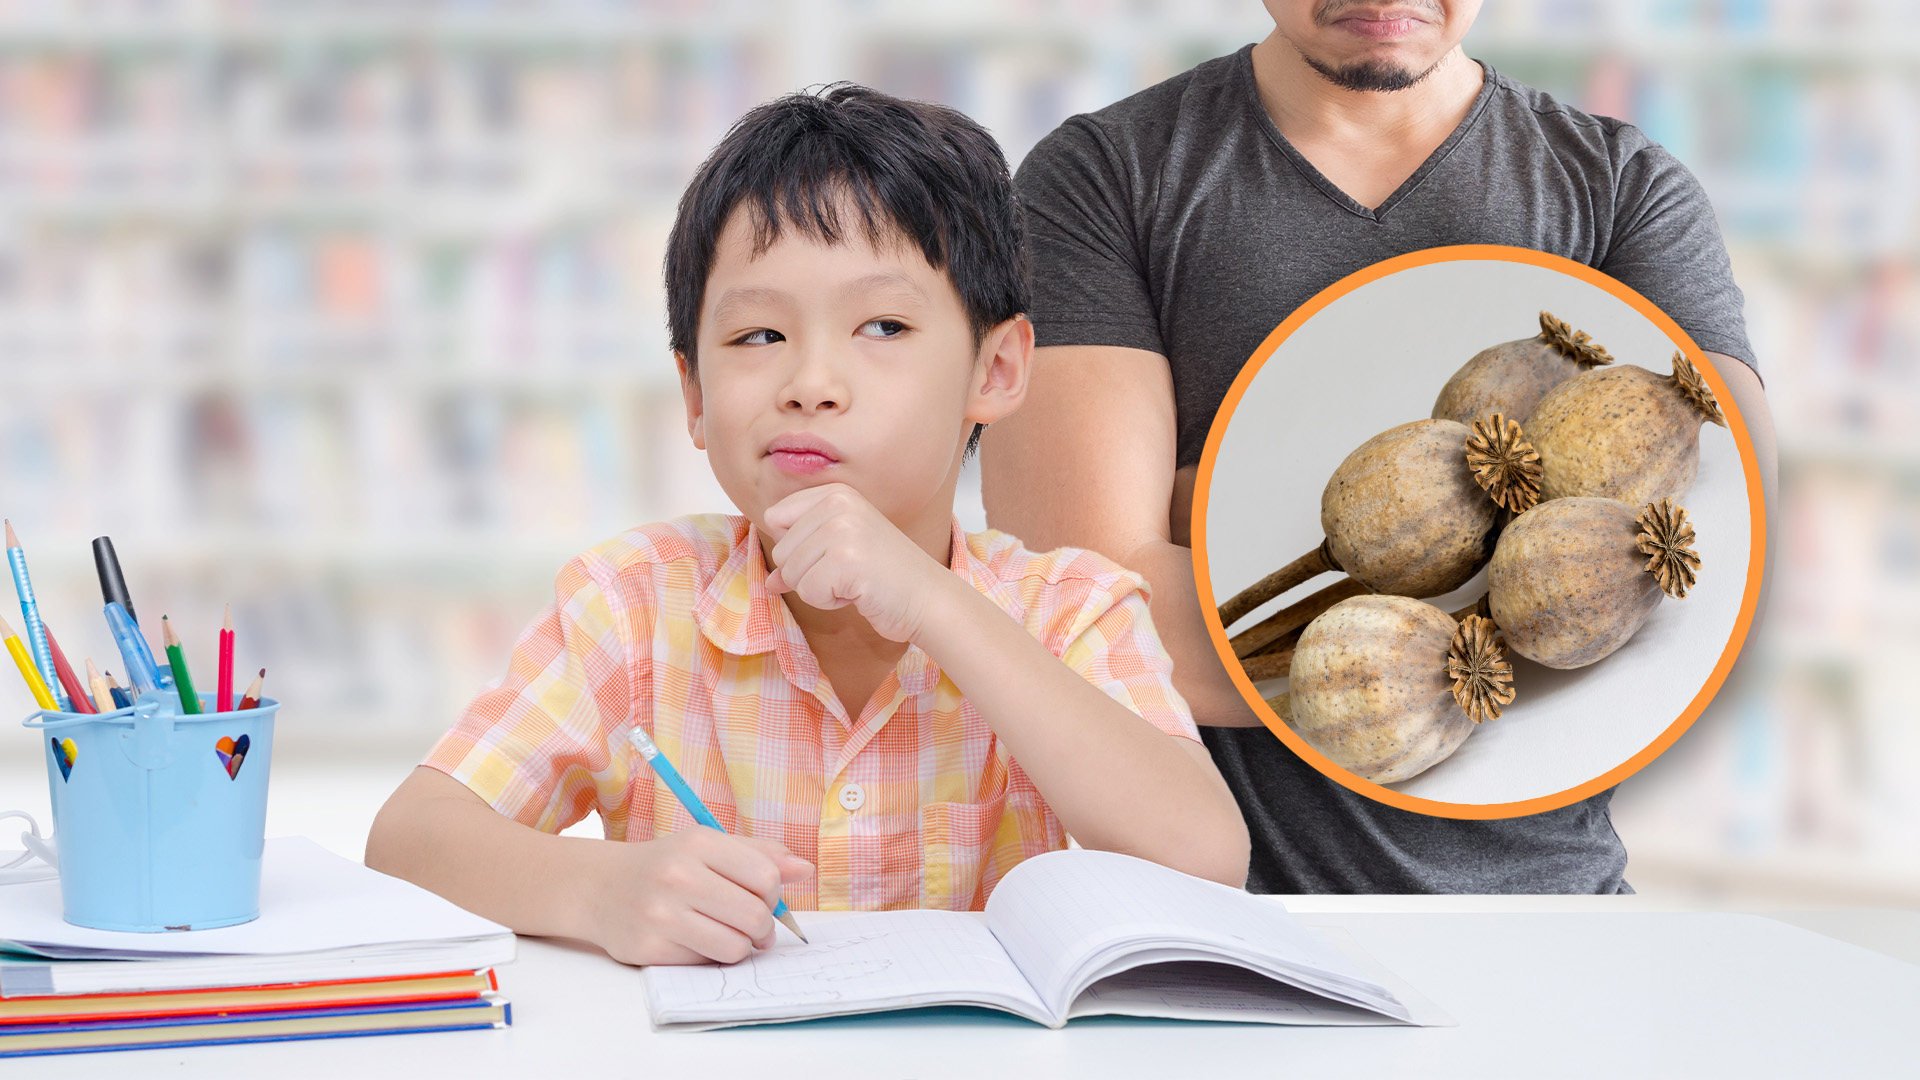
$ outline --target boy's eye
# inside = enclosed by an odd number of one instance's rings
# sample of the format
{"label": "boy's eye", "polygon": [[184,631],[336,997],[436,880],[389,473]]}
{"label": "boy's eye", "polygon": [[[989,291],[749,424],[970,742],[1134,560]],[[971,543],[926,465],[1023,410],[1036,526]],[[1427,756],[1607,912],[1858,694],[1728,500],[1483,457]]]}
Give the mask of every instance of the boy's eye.
{"label": "boy's eye", "polygon": [[736,345],[766,345],[785,340],[783,335],[776,331],[768,329],[757,329],[746,333],[732,342]]}
{"label": "boy's eye", "polygon": [[867,336],[886,338],[897,336],[908,331],[909,327],[901,321],[889,319],[875,319],[864,324],[861,328],[861,333]]}

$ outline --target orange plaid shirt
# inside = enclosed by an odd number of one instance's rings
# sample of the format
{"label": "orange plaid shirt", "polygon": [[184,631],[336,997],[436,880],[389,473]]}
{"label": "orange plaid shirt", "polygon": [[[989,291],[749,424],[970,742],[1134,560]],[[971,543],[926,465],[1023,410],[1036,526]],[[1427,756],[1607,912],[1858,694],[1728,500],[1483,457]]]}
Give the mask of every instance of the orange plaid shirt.
{"label": "orange plaid shirt", "polygon": [[[465,783],[497,810],[531,827],[555,833],[597,809],[609,840],[643,840],[688,828],[693,821],[626,740],[633,724],[646,730],[730,833],[774,839],[817,867],[811,880],[787,887],[783,897],[795,909],[981,908],[999,879],[1022,859],[1067,845],[1061,822],[988,724],[925,652],[912,645],[858,716],[837,698],[782,597],[768,591],[757,529],[743,516],[699,515],[634,529],[575,558],[557,576],[555,603],[519,638],[503,680],[478,696],[423,762]],[[1073,669],[1163,732],[1198,741],[1188,708],[1171,683],[1172,664],[1151,623],[1145,579],[1088,550],[1031,553],[1003,532],[966,533],[954,522],[950,566]]]}

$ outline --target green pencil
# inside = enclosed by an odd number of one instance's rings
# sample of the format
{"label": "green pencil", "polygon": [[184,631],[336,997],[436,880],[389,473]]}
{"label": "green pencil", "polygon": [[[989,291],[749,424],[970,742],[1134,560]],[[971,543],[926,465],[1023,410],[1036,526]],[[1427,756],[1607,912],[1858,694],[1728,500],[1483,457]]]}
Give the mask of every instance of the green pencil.
{"label": "green pencil", "polygon": [[180,696],[182,714],[198,714],[202,712],[200,701],[191,678],[180,641],[172,629],[167,617],[162,615],[163,641],[175,682]]}

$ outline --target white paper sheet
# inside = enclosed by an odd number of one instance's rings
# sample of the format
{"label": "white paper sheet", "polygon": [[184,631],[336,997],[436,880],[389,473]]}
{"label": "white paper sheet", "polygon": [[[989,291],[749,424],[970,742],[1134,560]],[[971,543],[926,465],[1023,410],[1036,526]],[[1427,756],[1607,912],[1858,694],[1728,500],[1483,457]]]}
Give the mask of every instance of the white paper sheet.
{"label": "white paper sheet", "polygon": [[779,945],[736,964],[721,966],[653,966],[646,973],[651,1016],[659,1024],[801,1018],[928,1004],[977,1004],[1007,1008],[1033,1018],[1045,1018],[1046,1010],[983,922],[973,914],[938,911],[898,911],[841,915],[828,920],[802,921],[811,942],[803,944],[782,933]]}
{"label": "white paper sheet", "polygon": [[0,887],[0,948],[21,948],[41,955],[94,958],[220,954],[261,956],[382,945],[473,940],[512,934],[511,930],[471,913],[430,892],[334,854],[302,836],[267,839],[263,858],[261,916],[250,923],[213,929],[153,934],[87,929],[62,920],[58,881],[34,882]]}

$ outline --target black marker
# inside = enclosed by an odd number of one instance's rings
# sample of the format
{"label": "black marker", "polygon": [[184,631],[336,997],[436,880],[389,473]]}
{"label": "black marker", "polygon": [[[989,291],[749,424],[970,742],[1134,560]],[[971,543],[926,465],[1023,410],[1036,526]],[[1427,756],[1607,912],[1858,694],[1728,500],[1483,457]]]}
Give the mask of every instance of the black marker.
{"label": "black marker", "polygon": [[103,595],[103,602],[118,602],[124,607],[129,617],[137,624],[137,619],[111,538],[103,536],[92,540],[94,557]]}

